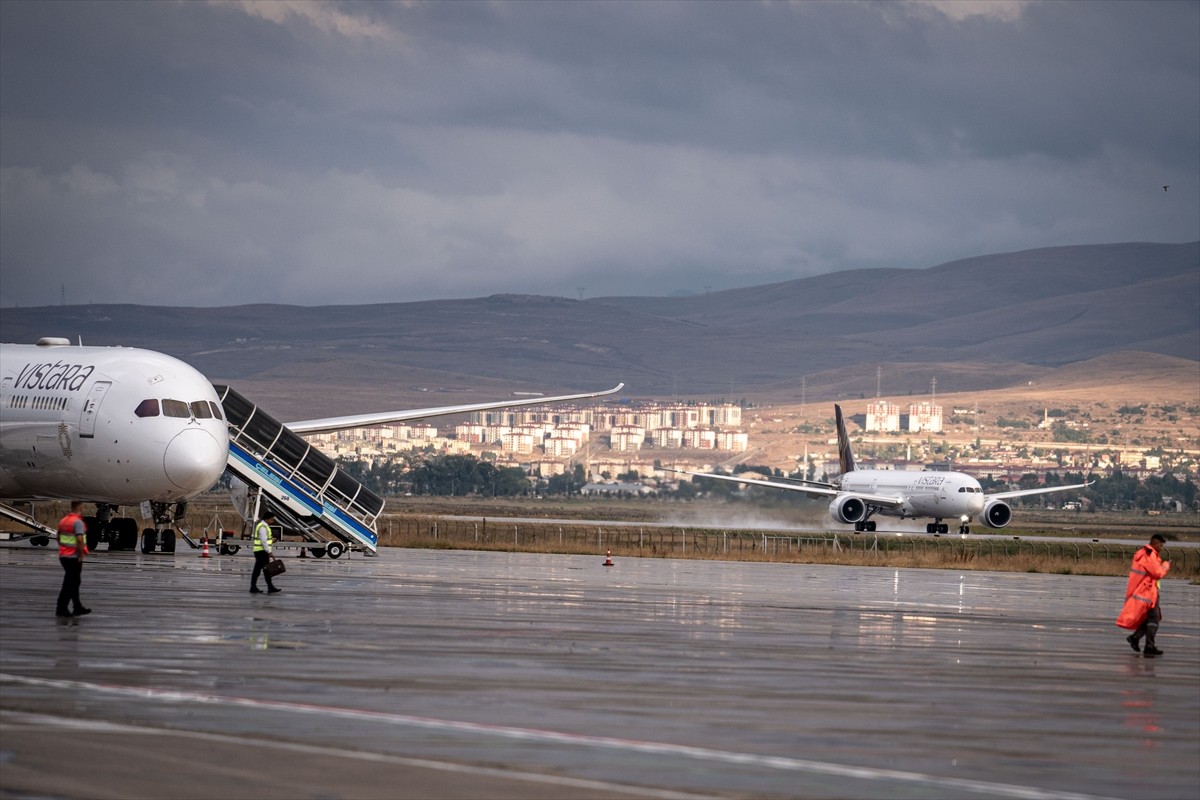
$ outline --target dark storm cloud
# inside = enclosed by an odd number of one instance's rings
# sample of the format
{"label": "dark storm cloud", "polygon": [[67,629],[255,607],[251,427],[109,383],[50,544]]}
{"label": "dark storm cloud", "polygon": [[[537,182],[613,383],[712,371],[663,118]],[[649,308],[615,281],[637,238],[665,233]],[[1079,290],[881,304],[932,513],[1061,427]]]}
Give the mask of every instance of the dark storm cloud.
{"label": "dark storm cloud", "polygon": [[309,304],[472,296],[504,291],[555,294],[649,294],[747,285],[860,266],[924,267],[958,257],[1049,245],[1131,240],[1184,241],[1200,237],[1200,3],[679,3],[30,3],[5,1],[0,14],[0,305],[55,302],[64,283],[70,300],[209,305],[269,300]]}

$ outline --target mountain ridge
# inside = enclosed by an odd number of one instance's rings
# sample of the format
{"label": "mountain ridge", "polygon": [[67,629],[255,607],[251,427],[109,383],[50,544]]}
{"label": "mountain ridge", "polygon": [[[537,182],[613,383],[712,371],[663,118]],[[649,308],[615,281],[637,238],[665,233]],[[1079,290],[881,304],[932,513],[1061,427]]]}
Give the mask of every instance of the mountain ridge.
{"label": "mountain ridge", "polygon": [[880,375],[889,393],[926,393],[934,376],[940,393],[1017,387],[1059,368],[1119,353],[1146,353],[1175,359],[1159,366],[1200,382],[1200,241],[1182,244],[1134,243],[1066,246],[974,257],[923,269],[854,270],[687,297],[609,297],[580,300],[524,294],[355,306],[294,306],[254,304],[213,308],[109,305],[9,308],[0,313],[0,339],[32,343],[42,336],[82,337],[84,343],[146,347],[179,356],[216,381],[255,387],[284,404],[297,417],[349,412],[347,400],[370,407],[429,398],[430,391],[486,399],[499,391],[575,391],[604,388],[623,380],[634,397],[828,397],[875,393]]}

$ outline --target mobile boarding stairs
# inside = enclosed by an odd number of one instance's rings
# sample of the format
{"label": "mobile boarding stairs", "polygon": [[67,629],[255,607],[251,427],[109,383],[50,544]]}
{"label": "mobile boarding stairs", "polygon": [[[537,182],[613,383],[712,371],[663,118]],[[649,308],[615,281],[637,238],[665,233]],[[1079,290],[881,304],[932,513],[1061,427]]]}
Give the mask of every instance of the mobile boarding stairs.
{"label": "mobile boarding stairs", "polygon": [[[336,462],[228,386],[214,385],[225,413],[230,438],[227,470],[250,487],[246,510],[249,519],[258,507],[253,501],[257,492],[259,504],[269,502],[289,531],[294,531],[310,544],[299,545],[318,555],[340,556],[347,547],[362,549],[367,555],[375,555],[378,547],[377,520],[384,506],[383,500],[337,466]],[[230,552],[222,541],[219,546],[223,552]],[[287,541],[276,542],[287,547]]]}

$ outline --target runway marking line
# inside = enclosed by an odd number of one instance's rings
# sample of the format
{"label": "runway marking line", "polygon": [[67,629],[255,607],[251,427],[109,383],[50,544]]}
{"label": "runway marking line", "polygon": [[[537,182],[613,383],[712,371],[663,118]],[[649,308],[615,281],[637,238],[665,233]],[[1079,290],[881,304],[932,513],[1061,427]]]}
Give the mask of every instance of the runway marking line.
{"label": "runway marking line", "polygon": [[[853,766],[789,757],[733,752],[694,746],[450,720],[367,710],[282,701],[262,700],[210,693],[40,678],[0,672],[0,683],[13,683],[39,687],[133,697],[162,702],[183,702],[330,717],[511,739],[607,749],[651,755],[665,755],[784,771],[803,772],[868,781],[889,781],[969,792],[982,795],[1023,800],[1116,800],[1102,796],[978,780],[946,777],[910,771]],[[512,774],[499,769],[499,774]],[[314,748],[325,752],[329,748]]]}
{"label": "runway marking line", "polygon": [[21,712],[0,711],[0,729],[39,726],[102,733],[162,735],[242,746],[253,745],[254,749],[266,748],[312,755],[328,756],[382,764],[423,768],[439,771],[554,785],[566,788],[596,790],[667,800],[715,800],[715,796],[618,784],[608,782],[517,770],[510,770],[459,763],[295,743],[169,728],[160,728]]}

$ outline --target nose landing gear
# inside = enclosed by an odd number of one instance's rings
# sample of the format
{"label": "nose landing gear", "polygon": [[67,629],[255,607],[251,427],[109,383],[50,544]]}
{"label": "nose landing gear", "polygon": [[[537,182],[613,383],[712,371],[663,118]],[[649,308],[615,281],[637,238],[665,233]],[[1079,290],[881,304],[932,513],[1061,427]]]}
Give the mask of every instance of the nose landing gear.
{"label": "nose landing gear", "polygon": [[155,527],[143,529],[141,539],[141,553],[146,554],[152,553],[157,549],[164,553],[174,553],[176,548],[176,534],[172,527],[185,516],[187,506],[186,502],[176,503],[173,507],[170,503],[151,502],[151,506]]}

